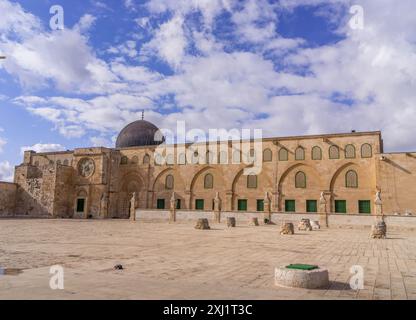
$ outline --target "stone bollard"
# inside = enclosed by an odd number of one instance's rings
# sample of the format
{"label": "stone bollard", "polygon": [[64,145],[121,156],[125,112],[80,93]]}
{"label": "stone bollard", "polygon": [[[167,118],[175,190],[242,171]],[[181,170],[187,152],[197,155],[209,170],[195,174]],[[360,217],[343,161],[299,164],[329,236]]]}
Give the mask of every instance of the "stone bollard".
{"label": "stone bollard", "polygon": [[311,226],[313,230],[317,230],[320,229],[320,225],[319,221],[313,221],[312,219],[311,224]]}
{"label": "stone bollard", "polygon": [[387,230],[386,223],[383,221],[377,221],[372,227],[371,234],[371,238],[376,239],[385,239]]}
{"label": "stone bollard", "polygon": [[310,221],[310,219],[301,219],[301,220],[298,225],[298,230],[307,231],[312,231],[312,227]]}
{"label": "stone bollard", "polygon": [[283,223],[281,227],[280,234],[283,235],[293,235],[294,233],[294,227],[293,223]]}
{"label": "stone bollard", "polygon": [[227,217],[227,227],[236,227],[236,221],[235,217]]}
{"label": "stone bollard", "polygon": [[195,229],[205,230],[209,230],[210,228],[209,224],[208,219],[204,218],[199,218],[197,221],[197,223],[195,227]]}
{"label": "stone bollard", "polygon": [[252,217],[250,221],[249,226],[259,226],[258,218],[256,217]]}

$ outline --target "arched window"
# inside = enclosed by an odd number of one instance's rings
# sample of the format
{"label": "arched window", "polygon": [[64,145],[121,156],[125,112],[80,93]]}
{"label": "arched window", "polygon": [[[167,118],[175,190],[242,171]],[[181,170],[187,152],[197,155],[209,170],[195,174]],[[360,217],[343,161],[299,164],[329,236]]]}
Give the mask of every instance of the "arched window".
{"label": "arched window", "polygon": [[174,163],[174,155],[171,153],[169,153],[166,158],[166,161],[167,165],[173,165]]}
{"label": "arched window", "polygon": [[298,188],[306,188],[306,176],[304,172],[300,171],[296,173],[295,178],[295,187]]}
{"label": "arched window", "polygon": [[133,164],[137,164],[138,162],[138,156],[133,156],[131,162]]}
{"label": "arched window", "polygon": [[312,160],[322,160],[322,151],[320,147],[316,146],[315,145],[312,149],[312,151],[311,156]]}
{"label": "arched window", "polygon": [[356,157],[355,148],[352,144],[350,144],[345,147],[345,158],[351,159]]}
{"label": "arched window", "polygon": [[346,180],[346,187],[349,188],[358,188],[358,177],[357,173],[353,170],[351,170],[346,173],[345,182]]}
{"label": "arched window", "polygon": [[159,153],[155,153],[154,156],[155,165],[161,165],[163,164],[163,160],[164,160],[162,155]]}
{"label": "arched window", "polygon": [[35,161],[34,165],[37,167],[39,166],[39,161]]}
{"label": "arched window", "polygon": [[69,164],[69,162],[66,158],[66,160],[64,160],[63,164],[66,166],[70,165]]}
{"label": "arched window", "polygon": [[147,154],[146,154],[143,159],[143,164],[149,164],[150,162],[150,156]]}
{"label": "arched window", "polygon": [[208,173],[208,174],[205,175],[204,180],[204,188],[207,189],[212,189],[213,187],[213,175]]}
{"label": "arched window", "polygon": [[366,143],[361,146],[361,157],[364,158],[371,158],[372,156],[372,149],[371,145]]}
{"label": "arched window", "polygon": [[329,151],[329,158],[332,159],[338,159],[340,158],[339,151],[339,147],[335,145],[331,145],[333,146],[330,146]]}
{"label": "arched window", "polygon": [[272,151],[268,148],[263,151],[263,161],[266,162],[271,162],[272,160]]}
{"label": "arched window", "polygon": [[303,148],[302,147],[298,147],[295,152],[295,160],[305,160],[305,152]]}
{"label": "arched window", "polygon": [[228,153],[225,151],[221,151],[219,155],[219,160],[220,164],[228,164]]}
{"label": "arched window", "polygon": [[233,155],[233,164],[240,164],[241,162],[241,154],[240,150],[234,150]]}
{"label": "arched window", "polygon": [[120,161],[121,165],[126,165],[128,163],[128,159],[127,156],[122,156],[121,159],[121,163]]}
{"label": "arched window", "polygon": [[250,175],[247,175],[247,188],[257,188],[257,175],[252,174],[248,174]]}
{"label": "arched window", "polygon": [[174,187],[174,179],[173,175],[167,175],[166,177],[165,184],[165,188],[168,189],[173,189]]}
{"label": "arched window", "polygon": [[287,161],[288,159],[288,150],[284,148],[281,148],[279,151],[279,161]]}
{"label": "arched window", "polygon": [[180,165],[184,165],[186,161],[186,158],[185,153],[180,153],[178,156],[178,164]]}

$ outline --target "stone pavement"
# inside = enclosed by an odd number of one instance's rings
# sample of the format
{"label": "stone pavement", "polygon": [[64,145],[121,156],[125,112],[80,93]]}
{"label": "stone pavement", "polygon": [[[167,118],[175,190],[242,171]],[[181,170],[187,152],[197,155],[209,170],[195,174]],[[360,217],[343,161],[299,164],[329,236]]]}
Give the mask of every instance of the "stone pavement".
{"label": "stone pavement", "polygon": [[[411,231],[397,230],[389,232],[386,240],[369,239],[370,229],[323,229],[309,232],[297,230],[294,236],[279,235],[279,225],[252,227],[239,225],[235,228],[227,228],[225,224],[211,224],[211,230],[196,230],[193,223],[179,223],[175,224],[121,220],[0,220],[0,267],[6,269],[22,269],[22,273],[14,275],[0,275],[0,299],[260,299],[416,299],[416,233]],[[316,264],[328,268],[331,283],[328,288],[317,290],[294,289],[276,287],[274,283],[274,268],[291,263]],[[64,290],[51,290],[49,286],[49,267],[56,264],[64,266]],[[349,288],[350,268],[354,265],[361,265],[364,269],[364,290],[355,291]],[[115,264],[122,264],[125,270],[112,270]]]}

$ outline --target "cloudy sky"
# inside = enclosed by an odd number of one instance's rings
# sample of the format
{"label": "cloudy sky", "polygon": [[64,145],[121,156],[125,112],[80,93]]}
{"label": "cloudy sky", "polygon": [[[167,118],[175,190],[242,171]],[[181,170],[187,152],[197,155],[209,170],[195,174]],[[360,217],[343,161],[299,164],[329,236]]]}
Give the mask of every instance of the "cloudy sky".
{"label": "cloudy sky", "polygon": [[[141,117],[141,111],[145,110],[145,118],[163,128],[175,128],[177,120],[186,120],[187,128],[263,128],[263,136],[278,136],[375,130],[382,130],[387,151],[416,151],[416,18],[416,2],[412,0],[283,0],[279,1],[263,0],[151,0],[147,1],[131,0],[0,0],[0,55],[8,57],[0,62],[0,179],[11,180],[13,167],[22,161],[22,150],[49,151],[71,149],[84,146],[113,146],[117,133],[124,125]],[[62,5],[65,29],[50,28],[56,26],[55,11],[50,12],[52,5]],[[354,4],[363,9],[363,21],[359,10],[351,10]]]}

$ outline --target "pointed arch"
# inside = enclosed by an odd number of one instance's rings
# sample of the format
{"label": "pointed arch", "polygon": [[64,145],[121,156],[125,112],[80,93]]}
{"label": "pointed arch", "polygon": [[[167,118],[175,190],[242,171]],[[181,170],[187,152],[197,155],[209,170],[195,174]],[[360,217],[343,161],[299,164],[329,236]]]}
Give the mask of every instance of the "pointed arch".
{"label": "pointed arch", "polygon": [[193,177],[190,184],[190,188],[191,192],[193,191],[194,187],[196,181],[200,175],[208,170],[212,169],[215,170],[214,167],[210,166],[206,166],[208,167],[205,167],[198,171]]}
{"label": "pointed arch", "polygon": [[334,186],[335,182],[342,171],[346,168],[354,164],[353,162],[349,162],[345,164],[338,168],[332,176],[330,181],[329,188],[329,189],[332,193],[334,189]]}
{"label": "pointed arch", "polygon": [[347,144],[349,145],[346,145],[345,150],[345,158],[347,159],[351,159],[356,158],[356,153],[355,146],[351,144]]}
{"label": "pointed arch", "polygon": [[266,162],[271,162],[273,157],[272,154],[272,150],[270,148],[266,148],[263,152],[263,161]]}
{"label": "pointed arch", "polygon": [[171,169],[170,167],[165,169],[160,172],[159,173],[153,181],[151,190],[154,191],[155,191],[155,187],[156,183],[162,175],[163,176],[166,172],[171,171],[173,172],[174,171],[172,167]]}

